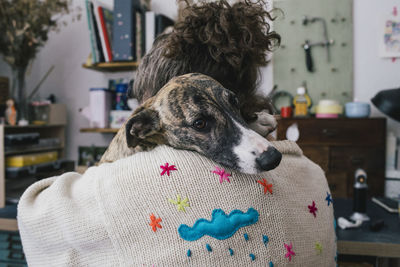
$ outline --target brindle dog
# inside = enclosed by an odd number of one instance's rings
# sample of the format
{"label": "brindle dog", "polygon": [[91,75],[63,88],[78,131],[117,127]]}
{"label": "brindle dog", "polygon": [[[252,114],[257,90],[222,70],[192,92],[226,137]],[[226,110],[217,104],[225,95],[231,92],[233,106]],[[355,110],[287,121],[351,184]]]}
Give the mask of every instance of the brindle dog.
{"label": "brindle dog", "polygon": [[249,128],[241,116],[238,106],[238,100],[233,92],[225,88],[215,80],[203,74],[193,73],[176,77],[171,80],[153,97],[145,101],[131,116],[117,134],[102,158],[100,163],[105,162],[111,162],[139,151],[149,150],[158,145],[165,144],[175,148],[195,151],[227,167],[246,173],[256,173],[273,169],[279,165],[281,158],[281,153],[272,146],[270,142]]}

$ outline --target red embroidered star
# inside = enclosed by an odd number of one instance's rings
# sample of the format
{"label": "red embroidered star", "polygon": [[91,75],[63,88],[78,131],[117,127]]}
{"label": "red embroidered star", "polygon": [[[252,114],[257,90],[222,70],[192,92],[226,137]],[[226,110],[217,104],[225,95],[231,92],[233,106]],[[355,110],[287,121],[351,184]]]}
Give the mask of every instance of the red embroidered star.
{"label": "red embroidered star", "polygon": [[291,257],[296,255],[294,251],[292,251],[292,243],[290,243],[290,245],[284,243],[285,249],[286,247],[287,253],[285,255],[286,258],[289,258],[289,261],[291,261]]}
{"label": "red embroidered star", "polygon": [[268,194],[266,193],[269,192],[272,194],[272,186],[273,186],[272,184],[268,184],[267,180],[263,178],[262,182],[261,180],[257,180],[257,183],[261,184],[264,188],[264,194]]}
{"label": "red embroidered star", "polygon": [[170,173],[170,171],[172,171],[177,170],[175,166],[176,165],[170,165],[169,167],[169,163],[165,163],[165,165],[163,166],[161,166],[159,167],[164,170],[161,172],[161,176],[162,176],[166,173],[169,177]]}
{"label": "red embroidered star", "polygon": [[225,180],[230,183],[230,179],[228,177],[232,175],[226,172],[225,171],[225,170],[218,167],[214,167],[217,168],[212,172],[220,176],[220,184],[222,184],[224,180]]}
{"label": "red embroidered star", "polygon": [[160,218],[156,218],[154,214],[151,214],[150,217],[151,222],[149,224],[152,228],[152,229],[155,233],[158,227],[159,228],[161,229],[163,227],[158,223],[162,221],[162,219]]}
{"label": "red embroidered star", "polygon": [[312,205],[308,205],[309,211],[311,213],[315,216],[313,217],[316,217],[316,211],[318,210],[316,206],[315,207],[315,203],[313,200]]}

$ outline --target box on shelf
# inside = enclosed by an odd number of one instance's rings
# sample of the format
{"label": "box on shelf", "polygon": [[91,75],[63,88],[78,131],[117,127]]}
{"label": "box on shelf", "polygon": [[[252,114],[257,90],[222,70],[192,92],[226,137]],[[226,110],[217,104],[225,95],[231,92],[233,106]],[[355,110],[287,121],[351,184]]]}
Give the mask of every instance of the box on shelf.
{"label": "box on shelf", "polygon": [[9,167],[23,167],[32,165],[36,164],[45,163],[57,160],[58,158],[58,152],[56,151],[51,151],[49,152],[38,153],[32,154],[18,155],[6,157],[6,166]]}
{"label": "box on shelf", "polygon": [[6,134],[4,138],[4,144],[6,147],[19,146],[25,146],[29,145],[38,144],[39,140],[40,134],[36,132],[35,132],[30,133],[10,134]]}
{"label": "box on shelf", "polygon": [[129,117],[130,116],[132,115],[133,111],[131,110],[112,110],[110,113],[110,127],[113,128],[120,128]]}
{"label": "box on shelf", "polygon": [[30,120],[33,125],[65,125],[67,121],[66,108],[65,104],[57,103],[52,104],[48,101],[35,101],[30,103],[30,110],[31,116]]}
{"label": "box on shelf", "polygon": [[66,125],[67,123],[67,115],[66,104],[56,103],[54,104],[50,104],[49,109],[49,114],[47,124],[52,125]]}

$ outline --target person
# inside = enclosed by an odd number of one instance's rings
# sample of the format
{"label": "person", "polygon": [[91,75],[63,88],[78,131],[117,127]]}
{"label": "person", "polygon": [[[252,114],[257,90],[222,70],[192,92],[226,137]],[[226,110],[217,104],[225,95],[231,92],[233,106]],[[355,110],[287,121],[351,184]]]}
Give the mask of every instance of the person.
{"label": "person", "polygon": [[175,149],[167,146],[159,146],[149,152],[141,152],[115,162],[89,168],[83,175],[72,172],[38,181],[25,191],[18,204],[18,223],[24,251],[29,266],[246,266],[335,266],[336,247],[332,199],[324,173],[320,167],[305,157],[296,143],[285,140],[272,143],[283,155],[280,165],[273,170],[255,175],[234,172],[221,166],[195,152]]}

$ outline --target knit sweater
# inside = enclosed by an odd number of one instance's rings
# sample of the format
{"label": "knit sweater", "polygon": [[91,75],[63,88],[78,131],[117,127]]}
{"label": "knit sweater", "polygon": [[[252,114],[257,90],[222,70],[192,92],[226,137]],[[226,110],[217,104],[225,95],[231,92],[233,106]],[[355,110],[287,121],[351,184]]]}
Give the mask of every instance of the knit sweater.
{"label": "knit sweater", "polygon": [[334,228],[333,206],[325,176],[321,168],[302,155],[302,151],[295,143],[288,141],[278,141],[272,143],[283,155],[282,161],[276,169],[256,175],[249,175],[226,169],[214,162],[194,152],[179,150],[166,146],[160,146],[151,151],[138,153],[124,159],[90,168],[82,175],[72,172],[39,181],[29,187],[20,199],[18,210],[18,222],[24,250],[29,266],[231,266],[335,266],[336,246]]}

